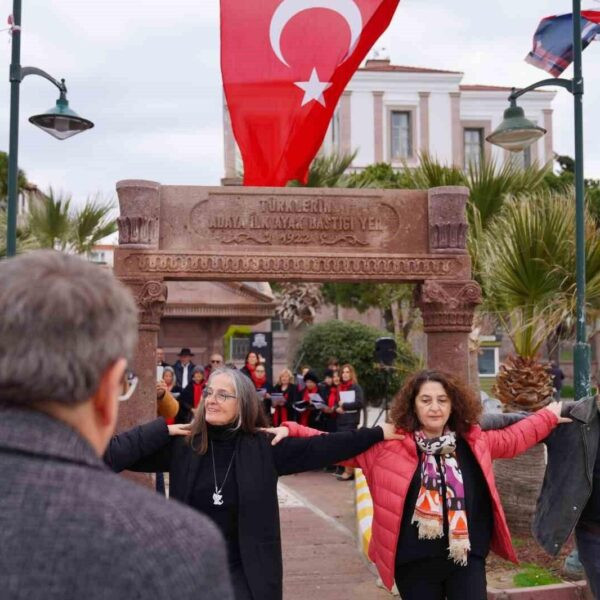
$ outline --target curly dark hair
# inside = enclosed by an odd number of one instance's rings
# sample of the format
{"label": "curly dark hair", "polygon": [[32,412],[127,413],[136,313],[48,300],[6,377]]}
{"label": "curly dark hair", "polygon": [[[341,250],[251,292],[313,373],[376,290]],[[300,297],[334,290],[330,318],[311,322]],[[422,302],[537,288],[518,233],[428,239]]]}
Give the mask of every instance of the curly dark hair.
{"label": "curly dark hair", "polygon": [[412,432],[420,428],[420,424],[417,418],[415,408],[415,400],[423,384],[427,382],[437,382],[441,384],[451,401],[452,410],[448,422],[449,428],[459,434],[465,433],[470,427],[478,422],[482,409],[481,403],[474,391],[460,380],[444,372],[433,370],[423,370],[412,375],[405,383],[394,399],[390,413],[391,421],[399,428],[407,432]]}

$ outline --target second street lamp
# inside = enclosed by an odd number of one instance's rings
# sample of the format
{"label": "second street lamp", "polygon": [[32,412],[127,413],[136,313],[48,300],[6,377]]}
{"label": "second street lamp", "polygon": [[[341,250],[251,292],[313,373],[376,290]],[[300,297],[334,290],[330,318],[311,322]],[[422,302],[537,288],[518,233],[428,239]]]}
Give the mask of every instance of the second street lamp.
{"label": "second street lamp", "polygon": [[525,119],[523,111],[516,104],[516,99],[528,92],[541,87],[552,86],[563,87],[573,95],[574,105],[575,179],[575,190],[576,284],[576,342],[574,348],[574,389],[576,401],[590,395],[590,347],[587,341],[585,296],[586,282],[585,247],[585,201],[583,161],[584,157],[583,144],[583,111],[582,107],[583,89],[582,62],[581,6],[580,0],[573,0],[572,20],[573,24],[573,63],[574,71],[572,80],[556,78],[545,79],[519,90],[514,89],[509,96],[510,106],[505,112],[504,119],[497,129],[488,136],[485,140],[514,152],[522,150],[543,135],[544,130]]}

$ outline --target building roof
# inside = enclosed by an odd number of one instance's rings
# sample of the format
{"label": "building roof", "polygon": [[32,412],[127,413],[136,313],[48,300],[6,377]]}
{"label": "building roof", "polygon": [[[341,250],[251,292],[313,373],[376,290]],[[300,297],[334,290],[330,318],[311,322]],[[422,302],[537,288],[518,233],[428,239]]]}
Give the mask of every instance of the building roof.
{"label": "building roof", "polygon": [[369,59],[359,71],[382,72],[422,73],[456,74],[461,76],[463,73],[459,71],[452,71],[410,66],[394,65],[391,64],[389,59]]}
{"label": "building roof", "polygon": [[[478,92],[476,91],[505,92],[512,92],[513,89],[519,89],[518,87],[498,86],[490,85],[468,84],[461,84],[459,87],[460,91],[464,91],[468,92],[471,91]],[[537,92],[544,92],[544,90],[531,90]]]}

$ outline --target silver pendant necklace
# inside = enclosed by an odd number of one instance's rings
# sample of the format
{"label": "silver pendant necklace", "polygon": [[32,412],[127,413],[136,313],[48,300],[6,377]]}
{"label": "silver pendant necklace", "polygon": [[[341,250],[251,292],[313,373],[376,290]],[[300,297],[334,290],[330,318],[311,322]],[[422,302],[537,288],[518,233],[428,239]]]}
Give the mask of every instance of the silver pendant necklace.
{"label": "silver pendant necklace", "polygon": [[235,449],[232,456],[222,483],[220,488],[217,483],[215,462],[214,453],[214,447],[211,439],[211,449],[213,470],[214,480],[214,488],[215,490],[212,497],[213,499],[213,505],[223,505],[223,498],[222,491],[226,481],[232,465],[235,455]]}

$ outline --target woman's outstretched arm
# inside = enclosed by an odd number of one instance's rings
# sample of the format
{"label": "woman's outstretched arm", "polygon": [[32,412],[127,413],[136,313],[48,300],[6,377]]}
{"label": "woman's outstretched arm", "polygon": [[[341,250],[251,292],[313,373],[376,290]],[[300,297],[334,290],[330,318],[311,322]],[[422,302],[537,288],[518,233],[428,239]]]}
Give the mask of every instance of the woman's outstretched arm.
{"label": "woman's outstretched arm", "polygon": [[483,432],[489,446],[492,459],[501,458],[512,458],[524,452],[547,437],[559,423],[567,423],[571,420],[560,417],[561,411],[561,403],[553,402],[546,407],[518,422],[503,429]]}
{"label": "woman's outstretched arm", "polygon": [[145,424],[138,426],[114,436],[111,440],[103,457],[104,462],[115,472],[126,470],[145,472],[161,472],[169,470],[171,449],[170,440],[173,435],[185,435],[190,432],[185,426],[175,425],[168,426],[163,418],[159,418]]}

